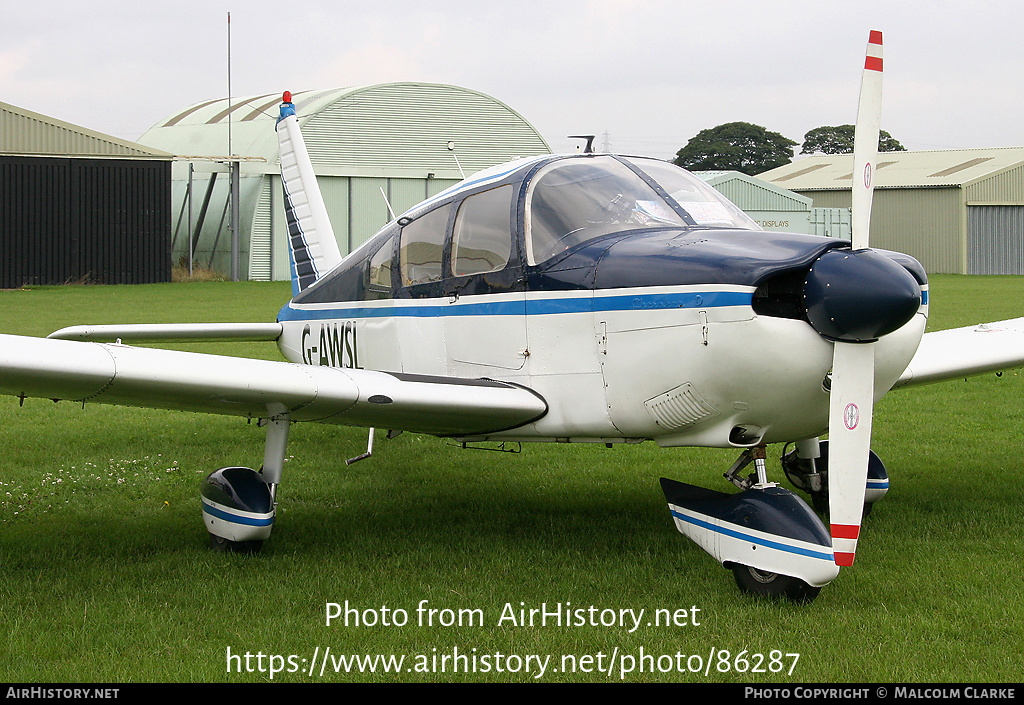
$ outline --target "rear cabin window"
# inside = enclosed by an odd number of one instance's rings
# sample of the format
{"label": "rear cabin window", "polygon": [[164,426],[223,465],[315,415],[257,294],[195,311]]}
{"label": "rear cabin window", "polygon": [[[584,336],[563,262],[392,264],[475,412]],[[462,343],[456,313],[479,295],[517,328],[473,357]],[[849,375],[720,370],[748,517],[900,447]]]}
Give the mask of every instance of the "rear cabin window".
{"label": "rear cabin window", "polygon": [[404,227],[401,232],[400,261],[402,284],[407,287],[441,280],[443,276],[443,269],[442,265],[445,236],[451,207],[441,207],[418,218]]}
{"label": "rear cabin window", "polygon": [[512,247],[511,212],[512,186],[507,185],[467,197],[459,208],[454,225],[452,244],[452,271],[455,276],[465,276],[501,270],[509,261]]}
{"label": "rear cabin window", "polygon": [[394,237],[387,239],[370,259],[368,267],[368,275],[364,295],[365,300],[387,299],[392,297],[392,256]]}

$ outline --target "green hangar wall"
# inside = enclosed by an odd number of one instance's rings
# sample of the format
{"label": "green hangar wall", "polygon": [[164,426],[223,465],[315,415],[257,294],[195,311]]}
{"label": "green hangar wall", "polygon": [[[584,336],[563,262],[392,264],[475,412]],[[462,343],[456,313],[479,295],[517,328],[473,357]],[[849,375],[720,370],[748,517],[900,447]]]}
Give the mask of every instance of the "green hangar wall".
{"label": "green hangar wall", "polygon": [[[482,93],[450,85],[418,83],[388,83],[369,86],[293,93],[293,102],[342,254],[355,249],[395,216],[476,171],[517,158],[551,153],[546,141],[522,116],[501,102]],[[224,272],[230,271],[231,236],[228,230],[228,133],[230,128],[230,153],[240,166],[239,210],[240,277],[255,280],[283,280],[289,277],[285,221],[275,125],[281,96],[280,92],[231,101],[224,99],[197,104],[166,118],[141,136],[140,142],[177,155],[172,190],[174,262],[186,260],[191,236],[194,263]]]}

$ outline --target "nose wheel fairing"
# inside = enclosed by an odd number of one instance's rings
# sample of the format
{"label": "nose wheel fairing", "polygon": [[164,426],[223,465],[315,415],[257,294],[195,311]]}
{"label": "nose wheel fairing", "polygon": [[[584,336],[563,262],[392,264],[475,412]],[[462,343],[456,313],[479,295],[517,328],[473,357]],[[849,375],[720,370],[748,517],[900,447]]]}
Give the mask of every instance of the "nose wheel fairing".
{"label": "nose wheel fairing", "polygon": [[[677,529],[726,567],[745,567],[754,569],[752,574],[760,576],[787,576],[801,581],[810,587],[820,587],[832,581],[838,574],[830,533],[815,513],[794,493],[772,484],[752,488],[736,494],[727,494],[663,478],[661,484]],[[752,581],[750,591],[769,595],[776,594],[774,580]]]}

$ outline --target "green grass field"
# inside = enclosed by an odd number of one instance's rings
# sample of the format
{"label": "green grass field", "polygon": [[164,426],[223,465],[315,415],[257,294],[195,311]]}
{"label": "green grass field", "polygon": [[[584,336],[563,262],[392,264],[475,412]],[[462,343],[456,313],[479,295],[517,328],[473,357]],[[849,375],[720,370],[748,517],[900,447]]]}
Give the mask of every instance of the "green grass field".
{"label": "green grass field", "polygon": [[[807,606],[753,600],[737,592],[730,574],[675,530],[657,482],[663,476],[728,491],[723,475],[736,451],[528,444],[517,454],[463,450],[446,441],[407,434],[377,444],[373,458],[347,468],[342,460],[365,450],[364,431],[300,423],[292,428],[275,533],[256,557],[208,551],[197,495],[200,480],[214,468],[261,463],[264,431],[242,420],[215,416],[0,398],[0,679],[9,682],[242,682],[273,681],[555,681],[898,682],[1019,682],[1024,648],[1024,603],[1021,465],[1024,377],[1008,372],[891,393],[877,407],[874,447],[888,465],[893,489],[866,520],[856,562]],[[272,320],[289,295],[288,284],[195,283],[129,287],[79,286],[0,291],[1,332],[38,336],[75,323]],[[1024,278],[934,276],[931,330],[1024,315]],[[645,610],[640,626],[521,626],[501,619],[504,610],[569,604],[594,611]],[[405,657],[399,672],[335,671],[336,658],[349,655]],[[196,350],[279,359],[273,344],[192,345]],[[359,612],[360,623],[326,622],[327,604],[347,602]],[[784,482],[775,447],[769,449],[771,479]],[[420,604],[435,611],[433,626],[417,623]],[[676,623],[657,624],[653,617],[675,613]]]}

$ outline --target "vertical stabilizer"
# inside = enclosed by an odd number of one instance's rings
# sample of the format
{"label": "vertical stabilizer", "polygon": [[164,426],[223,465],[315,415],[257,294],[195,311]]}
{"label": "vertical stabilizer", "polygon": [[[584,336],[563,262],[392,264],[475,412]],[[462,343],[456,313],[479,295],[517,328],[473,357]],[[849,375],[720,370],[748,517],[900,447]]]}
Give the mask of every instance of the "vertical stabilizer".
{"label": "vertical stabilizer", "polygon": [[277,125],[285,207],[289,237],[289,247],[293,295],[299,293],[337,265],[342,259],[302,136],[290,92],[285,92]]}

